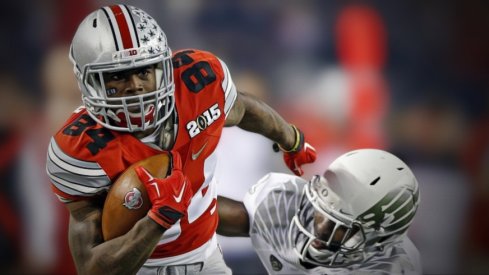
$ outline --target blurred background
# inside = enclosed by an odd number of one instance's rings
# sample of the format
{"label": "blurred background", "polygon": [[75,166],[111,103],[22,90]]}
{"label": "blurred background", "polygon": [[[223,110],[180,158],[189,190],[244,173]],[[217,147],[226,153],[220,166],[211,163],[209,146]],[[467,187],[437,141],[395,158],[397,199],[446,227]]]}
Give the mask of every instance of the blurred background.
{"label": "blurred background", "polygon": [[[348,150],[368,147],[381,148],[395,153],[411,166],[420,183],[421,205],[409,234],[421,253],[425,274],[489,274],[489,1],[355,1],[287,0],[239,1],[212,0],[120,1],[125,4],[136,5],[155,17],[167,35],[172,49],[197,48],[213,52],[227,63],[238,89],[257,95],[304,131],[307,139],[318,151],[318,162],[305,168],[305,178],[324,171],[332,160]],[[66,241],[67,211],[51,192],[44,166],[49,138],[82,101],[68,58],[69,44],[79,22],[89,13],[100,6],[119,2],[107,1],[17,0],[3,2],[0,11],[1,58],[0,69],[0,274],[70,274],[74,271]],[[220,193],[240,201],[248,188],[267,172],[288,172],[279,154],[272,153],[270,141],[234,128],[225,129],[218,151],[221,156],[218,171]],[[264,270],[247,238],[222,238],[221,242],[226,261],[236,274],[263,274]]]}

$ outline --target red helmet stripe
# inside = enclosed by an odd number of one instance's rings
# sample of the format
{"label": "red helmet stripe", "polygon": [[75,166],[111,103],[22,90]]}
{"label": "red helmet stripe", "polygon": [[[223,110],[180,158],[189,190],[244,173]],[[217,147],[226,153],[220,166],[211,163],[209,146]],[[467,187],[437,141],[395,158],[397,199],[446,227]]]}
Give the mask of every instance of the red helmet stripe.
{"label": "red helmet stripe", "polygon": [[123,45],[123,48],[126,49],[132,48],[134,47],[130,32],[128,23],[126,19],[126,17],[123,11],[119,5],[114,5],[110,7],[112,11],[117,22]]}

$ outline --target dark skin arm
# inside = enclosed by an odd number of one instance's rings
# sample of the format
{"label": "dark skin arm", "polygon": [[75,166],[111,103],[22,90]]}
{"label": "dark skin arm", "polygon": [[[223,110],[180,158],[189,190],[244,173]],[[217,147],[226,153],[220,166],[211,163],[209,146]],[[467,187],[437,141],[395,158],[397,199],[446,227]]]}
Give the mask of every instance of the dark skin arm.
{"label": "dark skin arm", "polygon": [[69,244],[72,255],[78,274],[135,274],[140,268],[150,255],[156,246],[165,229],[146,216],[137,222],[133,228],[126,234],[117,238],[104,242],[102,235],[101,224],[102,208],[98,203],[91,201],[80,201],[66,204],[70,213],[69,234]]}
{"label": "dark skin arm", "polygon": [[217,230],[217,233],[223,236],[232,237],[249,237],[249,218],[248,213],[243,203],[238,201],[233,200],[222,196],[218,196],[218,208],[219,222]]}
{"label": "dark skin arm", "polygon": [[244,130],[260,134],[280,144],[283,148],[287,149],[292,148],[296,138],[294,130],[277,112],[265,103],[256,97],[242,92],[238,92],[238,95],[233,107],[228,115],[226,119],[225,126],[237,126]]}
{"label": "dark skin arm", "polygon": [[[260,134],[280,144],[283,148],[287,149],[292,148],[296,138],[294,129],[273,109],[265,103],[256,97],[242,92],[238,92],[237,98],[231,110],[226,119],[225,126],[237,126],[244,130]],[[217,233],[224,236],[249,236],[249,219],[248,214],[243,203],[224,197],[218,196],[218,205],[219,223]]]}

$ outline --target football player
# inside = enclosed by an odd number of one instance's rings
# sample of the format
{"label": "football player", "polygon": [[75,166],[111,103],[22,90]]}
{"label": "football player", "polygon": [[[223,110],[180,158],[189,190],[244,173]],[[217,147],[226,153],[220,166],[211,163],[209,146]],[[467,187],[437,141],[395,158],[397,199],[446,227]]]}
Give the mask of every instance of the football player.
{"label": "football player", "polygon": [[385,151],[374,149],[361,149],[346,153],[335,160],[322,176],[315,176],[309,182],[299,177],[285,174],[270,173],[250,188],[242,203],[223,197],[218,197],[220,222],[217,233],[227,236],[251,236],[252,243],[264,266],[270,274],[422,274],[418,251],[406,234],[418,207],[419,199],[418,183],[410,168],[397,157]]}
{"label": "football player", "polygon": [[[245,130],[258,133],[274,141],[283,152],[286,164],[298,175],[302,174],[301,165],[315,161],[315,149],[305,142],[303,133],[296,127],[287,123],[279,114],[267,105],[251,96],[237,91],[226,64],[212,53],[194,49],[182,50],[172,54],[163,31],[149,14],[138,8],[125,5],[114,5],[100,8],[87,16],[80,24],[74,36],[69,53],[82,95],[83,106],[76,110],[51,140],[48,150],[47,172],[52,182],[52,190],[66,205],[70,213],[69,243],[77,270],[82,274],[114,273],[119,274],[140,273],[167,274],[229,274],[230,270],[224,262],[216,240],[215,232],[218,225],[216,180],[214,174],[216,163],[216,148],[224,126],[237,126]],[[169,150],[173,156],[171,173],[166,179],[156,179],[141,167],[136,172],[146,186],[152,207],[147,216],[142,219],[125,235],[104,242],[101,230],[101,214],[104,195],[116,178],[133,163]]]}

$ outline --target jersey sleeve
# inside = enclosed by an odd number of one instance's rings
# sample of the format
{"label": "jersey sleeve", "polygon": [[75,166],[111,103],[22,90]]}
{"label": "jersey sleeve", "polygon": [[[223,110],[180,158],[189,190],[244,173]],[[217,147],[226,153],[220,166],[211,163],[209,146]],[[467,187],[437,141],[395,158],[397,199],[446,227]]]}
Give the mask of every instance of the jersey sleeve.
{"label": "jersey sleeve", "polygon": [[233,81],[231,77],[231,75],[227,66],[223,60],[219,59],[218,59],[221,65],[223,72],[224,76],[221,84],[224,92],[225,101],[224,108],[225,117],[227,117],[230,111],[234,104],[237,97],[237,90]]}
{"label": "jersey sleeve", "polygon": [[72,157],[62,151],[53,137],[48,148],[46,167],[47,173],[51,181],[53,190],[59,199],[63,202],[69,202],[92,197],[108,189],[111,183],[110,178],[97,162],[82,161]]}
{"label": "jersey sleeve", "polygon": [[248,213],[250,220],[250,225],[254,224],[255,217],[258,210],[263,201],[272,196],[269,194],[277,190],[285,192],[296,193],[300,192],[300,189],[303,185],[305,181],[302,179],[291,175],[279,173],[269,173],[262,178],[254,185],[250,189],[246,194],[244,198],[243,202]]}
{"label": "jersey sleeve", "polygon": [[307,182],[303,179],[292,175],[275,173],[268,174],[255,184],[245,196],[244,203],[250,218],[250,229],[249,234],[254,248],[256,252],[269,274],[307,274],[298,269],[297,262],[297,256],[292,248],[289,239],[289,235],[290,221],[297,212],[303,192],[303,188]]}

